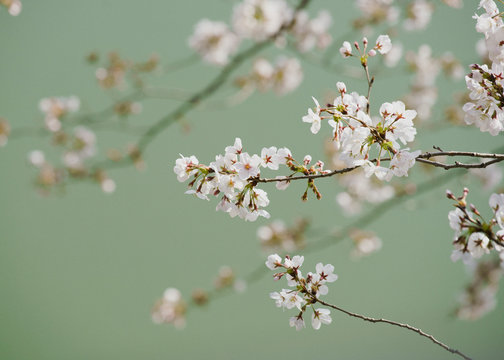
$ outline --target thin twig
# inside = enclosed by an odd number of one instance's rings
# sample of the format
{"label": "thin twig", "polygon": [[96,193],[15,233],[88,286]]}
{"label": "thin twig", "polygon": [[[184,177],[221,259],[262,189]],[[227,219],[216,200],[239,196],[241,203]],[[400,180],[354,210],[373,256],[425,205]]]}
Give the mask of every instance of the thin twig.
{"label": "thin twig", "polygon": [[372,86],[374,82],[374,77],[371,78],[369,72],[369,68],[367,64],[367,63],[364,65],[363,66],[365,70],[366,78],[368,85],[368,90],[366,99],[367,99],[366,111],[368,115],[370,112],[370,96],[372,88]]}
{"label": "thin twig", "polygon": [[199,59],[198,55],[192,54],[188,56],[188,57],[174,61],[164,66],[164,72],[169,73],[188,67],[197,63]]}
{"label": "thin twig", "polygon": [[[504,161],[504,154],[492,153],[483,153],[459,151],[442,151],[432,153],[428,152],[417,156],[416,160],[423,163],[437,167],[441,167],[447,170],[451,169],[460,168],[468,169],[475,168],[484,168],[499,162]],[[274,178],[253,178],[251,180],[257,183],[264,183],[289,181],[323,178],[346,173],[354,170],[362,166],[353,166],[345,168],[331,171],[326,173],[287,177],[289,176]],[[460,156],[484,159],[492,159],[494,160],[475,164],[469,164],[457,162],[453,164],[447,164],[427,159],[438,156],[446,156],[451,157]],[[381,158],[380,162],[390,161],[390,158]],[[370,162],[376,163],[378,159],[374,159]]]}
{"label": "thin twig", "polygon": [[375,323],[384,323],[403,328],[410,330],[430,340],[437,345],[438,345],[453,354],[458,355],[466,360],[470,360],[472,359],[458,350],[452,348],[438,340],[431,335],[425,332],[420,329],[407,324],[381,318],[374,318],[363,315],[346,310],[339,307],[326,302],[317,298],[313,298],[319,303],[346,314],[352,317],[358,318],[365,321]]}
{"label": "thin twig", "polygon": [[432,157],[445,156],[453,157],[458,156],[472,157],[483,158],[504,159],[504,154],[492,153],[469,152],[463,151],[440,151],[433,153],[427,152],[418,156],[417,158],[425,158],[427,159]]}
{"label": "thin twig", "polygon": [[476,168],[485,168],[495,163],[499,162],[504,161],[504,159],[500,158],[496,158],[490,161],[474,164],[469,164],[461,163],[457,161],[453,164],[445,164],[438,162],[433,161],[420,158],[417,161],[430,165],[437,167],[440,167],[446,170],[457,168],[463,168],[467,169]]}

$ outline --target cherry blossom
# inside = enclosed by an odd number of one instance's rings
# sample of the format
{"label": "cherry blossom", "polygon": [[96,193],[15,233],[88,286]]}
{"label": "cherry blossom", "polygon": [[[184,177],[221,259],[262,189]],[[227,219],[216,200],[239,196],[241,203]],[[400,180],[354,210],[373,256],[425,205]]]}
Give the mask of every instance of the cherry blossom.
{"label": "cherry blossom", "polygon": [[231,32],[226,24],[222,22],[215,22],[207,19],[203,19],[195,25],[195,32],[189,40],[189,46],[201,55],[204,60],[212,64],[219,65],[226,65],[229,60],[229,56],[233,54],[237,49],[239,44],[239,40],[238,36]]}
{"label": "cherry blossom", "polygon": [[282,0],[244,0],[243,2],[235,6],[233,13],[233,28],[239,36],[246,38],[251,38],[257,41],[263,40],[276,33],[285,22],[292,17],[292,11],[288,6],[286,2]]}
{"label": "cherry blossom", "polygon": [[320,296],[327,295],[328,289],[326,283],[333,282],[338,278],[334,272],[334,267],[329,264],[324,265],[321,263],[316,264],[316,273],[308,272],[305,279],[299,269],[302,265],[305,257],[296,255],[292,257],[286,255],[282,265],[282,259],[277,254],[269,255],[265,265],[270,269],[274,271],[283,270],[274,274],[274,279],[278,280],[285,276],[286,277],[288,286],[295,289],[283,289],[279,292],[274,292],[270,293],[270,297],[274,300],[277,307],[291,309],[295,307],[300,311],[297,316],[291,317],[289,320],[290,327],[295,327],[297,331],[305,327],[303,316],[309,305],[313,312],[311,322],[312,326],[315,330],[319,330],[322,324],[330,324],[332,320],[330,316],[330,310],[323,308],[315,309],[313,306],[318,300]]}

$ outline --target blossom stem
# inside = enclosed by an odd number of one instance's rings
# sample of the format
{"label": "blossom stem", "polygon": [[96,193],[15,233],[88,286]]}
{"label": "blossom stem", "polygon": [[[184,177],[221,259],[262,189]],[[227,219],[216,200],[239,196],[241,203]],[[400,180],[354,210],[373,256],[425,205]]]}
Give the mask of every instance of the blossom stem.
{"label": "blossom stem", "polygon": [[366,65],[363,65],[364,69],[365,69],[366,77],[368,84],[367,100],[366,111],[368,115],[370,112],[370,95],[373,83],[374,83],[374,77],[370,78],[369,69],[369,68],[366,62]]}

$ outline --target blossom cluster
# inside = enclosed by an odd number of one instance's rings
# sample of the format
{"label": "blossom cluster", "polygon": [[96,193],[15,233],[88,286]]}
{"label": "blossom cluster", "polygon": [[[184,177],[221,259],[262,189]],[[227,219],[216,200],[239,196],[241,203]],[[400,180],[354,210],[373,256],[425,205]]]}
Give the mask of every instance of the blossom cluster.
{"label": "blossom cluster", "polygon": [[471,101],[466,103],[463,108],[465,115],[465,122],[469,125],[473,124],[483,132],[487,132],[495,136],[504,130],[504,91],[503,93],[504,79],[503,73],[504,65],[504,23],[499,10],[495,2],[491,0],[481,0],[479,7],[485,10],[483,14],[473,16],[476,20],[476,31],[484,34],[486,43],[486,49],[488,53],[488,57],[491,64],[475,64],[471,65],[471,73],[466,76],[466,83]]}
{"label": "blossom cluster", "polygon": [[67,97],[57,97],[45,98],[39,101],[39,109],[44,115],[44,120],[46,128],[50,131],[54,133],[59,132],[62,128],[62,119],[68,114],[74,113],[78,111],[80,107],[80,101],[78,97],[74,96]]}
{"label": "blossom cluster", "polygon": [[482,186],[483,190],[492,190],[501,184],[504,176],[502,171],[498,164],[494,164],[481,169],[470,169],[468,173],[478,180],[479,180]]}
{"label": "blossom cluster", "polygon": [[351,231],[349,235],[353,242],[354,246],[351,253],[352,257],[357,258],[368,256],[380,250],[382,246],[382,241],[377,235],[372,232],[355,229]]}
{"label": "blossom cluster", "polygon": [[52,144],[60,148],[63,167],[53,165],[46,157],[45,153],[40,150],[33,150],[28,155],[28,162],[38,170],[36,185],[44,195],[57,186],[63,186],[68,178],[90,178],[94,181],[98,182],[105,193],[115,192],[116,185],[114,181],[108,177],[103,170],[96,169],[91,171],[85,162],[97,155],[97,139],[95,133],[87,127],[77,126],[70,131],[64,126],[66,117],[70,114],[77,112],[80,106],[80,100],[75,96],[69,97],[54,97],[42,99],[39,104],[39,108],[44,115],[45,126],[52,136]]}
{"label": "blossom cluster", "polygon": [[[395,187],[388,183],[381,181],[375,177],[366,177],[362,169],[355,169],[353,171],[341,174],[336,177],[338,183],[345,189],[336,195],[336,202],[344,211],[344,216],[353,216],[362,212],[365,208],[366,204],[379,204],[393,197],[396,193]],[[347,167],[345,162],[340,159],[340,150],[335,142],[330,141],[326,143],[325,151],[329,161],[329,167],[333,170],[341,170]]]}
{"label": "blossom cluster", "polygon": [[[95,76],[100,86],[105,90],[114,89],[123,90],[127,88],[127,80],[131,80],[133,87],[142,87],[144,83],[141,74],[151,73],[159,69],[159,57],[155,54],[151,55],[146,61],[135,62],[128,59],[125,59],[116,52],[110,52],[105,58],[106,61],[99,66],[95,71]],[[99,58],[98,54],[94,52],[88,55],[88,62],[93,64],[98,62]],[[132,113],[140,109],[136,108]],[[120,115],[124,115],[120,113],[116,111]]]}
{"label": "blossom cluster", "polygon": [[189,40],[189,46],[202,56],[202,59],[207,62],[217,65],[223,65],[227,64],[229,60],[229,56],[233,54],[237,49],[239,44],[239,38],[236,34],[229,30],[228,26],[224,23],[211,21],[207,19],[204,19],[197,23],[193,34]]}
{"label": "blossom cluster", "polygon": [[[244,152],[240,138],[236,138],[234,144],[225,148],[225,154],[217,155],[214,161],[208,165],[200,164],[195,156],[185,157],[181,154],[181,158],[177,159],[174,168],[178,181],[183,182],[191,178],[189,185],[190,190],[186,191],[186,194],[195,194],[199,199],[209,200],[209,196],[222,196],[215,210],[226,212],[232,217],[239,217],[248,221],[254,221],[260,216],[270,218],[269,213],[263,208],[269,205],[268,195],[264,190],[257,188],[257,181],[260,177],[262,168],[268,168],[272,170],[278,170],[280,166],[285,166],[295,173],[302,173],[306,175],[324,173],[323,162],[319,161],[314,165],[310,166],[311,156],[306,156],[301,164],[296,161],[288,148],[278,148],[274,146],[267,148],[263,148],[260,155]],[[284,181],[277,181],[277,189],[284,190],[289,184],[288,178]],[[313,183],[309,181],[309,186],[317,196],[321,196]],[[307,197],[308,188],[303,197]]]}
{"label": "blossom cluster", "polygon": [[465,289],[459,298],[459,304],[455,311],[458,318],[465,320],[477,320],[494,309],[497,303],[497,296],[499,288],[499,282],[503,274],[503,270],[499,262],[494,259],[488,259],[478,263],[476,267],[470,269],[472,274],[472,281]]}
{"label": "blossom cluster", "polygon": [[300,11],[297,15],[291,32],[295,40],[295,45],[298,51],[302,53],[306,53],[316,47],[320,49],[325,49],[331,44],[332,38],[329,32],[329,29],[332,23],[332,17],[328,11],[323,10],[318,13],[317,17],[310,19],[306,11]]}
{"label": "blossom cluster", "polygon": [[251,73],[245,76],[238,77],[234,83],[247,95],[256,89],[263,92],[273,89],[277,95],[284,95],[296,89],[301,83],[303,79],[303,73],[301,64],[297,58],[289,58],[280,56],[273,65],[266,59],[261,57],[256,59],[253,63]]}
{"label": "blossom cluster", "polygon": [[281,250],[290,252],[304,248],[305,242],[305,232],[309,222],[305,219],[299,219],[291,226],[287,226],[282,220],[276,220],[269,224],[258,228],[257,235],[261,243],[261,247],[266,250]]}
{"label": "blossom cluster", "polygon": [[415,73],[410,86],[410,91],[404,98],[405,103],[417,111],[417,119],[422,121],[430,118],[432,114],[432,109],[437,102],[438,94],[438,90],[436,86],[436,81],[442,69],[447,77],[454,79],[458,79],[464,77],[464,70],[461,64],[450,52],[446,52],[439,57],[433,56],[431,46],[424,44],[419,47],[417,52],[410,51],[406,53],[406,59],[409,68]]}
{"label": "blossom cluster", "polygon": [[[317,99],[312,98],[316,105],[315,109],[308,109],[308,114],[302,118],[303,122],[311,124],[311,131],[314,135],[320,131],[322,120],[329,119],[328,123],[332,128],[334,145],[340,150],[340,158],[350,167],[361,166],[364,170],[367,177],[374,174],[378,179],[390,181],[393,176],[403,177],[408,175],[408,170],[413,166],[420,151],[410,152],[406,149],[401,149],[400,142],[404,145],[414,140],[417,131],[412,122],[418,113],[414,110],[408,110],[403,102],[399,101],[383,103],[379,110],[380,117],[370,117],[369,112],[369,102],[367,97],[360,95],[356,92],[348,93],[346,85],[342,82],[337,82],[338,95],[332,104],[328,104],[325,108],[321,107]],[[367,57],[380,52],[386,53],[391,47],[389,36],[381,35],[372,49],[367,52],[367,39],[363,40],[364,48],[362,52],[357,42],[353,45],[359,50],[362,65],[367,68]],[[341,54],[345,57],[353,56],[350,44],[346,41],[340,50]],[[381,154],[388,154],[390,158],[390,164],[389,168],[381,166]],[[378,149],[376,162],[370,161],[370,152],[374,144]]]}
{"label": "blossom cluster", "polygon": [[[489,221],[485,221],[478,209],[472,204],[468,205],[466,200],[469,190],[465,188],[462,196],[456,198],[448,189],[447,194],[448,199],[454,200],[456,209],[449,212],[448,217],[450,226],[454,231],[454,239],[453,243],[455,248],[451,257],[454,262],[460,259],[465,263],[469,264],[473,262],[473,259],[478,259],[484,254],[488,254],[491,250],[495,250],[499,254],[502,264],[504,264],[504,194],[495,194],[490,195],[489,204],[494,216]],[[495,226],[499,227],[497,231],[493,230]]]}
{"label": "blossom cluster", "polygon": [[[362,15],[358,19],[354,21],[354,27],[359,28],[363,28],[372,25],[377,25],[385,23],[389,26],[394,26],[398,24],[399,20],[403,20],[402,25],[404,29],[409,31],[425,29],[430,22],[435,9],[435,5],[433,1],[425,0],[412,0],[407,3],[404,14],[401,14],[401,9],[398,1],[390,0],[357,0],[356,4]],[[463,0],[443,0],[443,3],[453,8],[460,8],[463,4]]]}
{"label": "blossom cluster", "polygon": [[230,58],[237,50],[242,40],[250,39],[256,42],[260,42],[270,39],[276,40],[277,45],[282,45],[286,41],[281,37],[280,30],[288,24],[293,24],[290,32],[293,37],[295,45],[300,52],[307,52],[316,47],[323,49],[327,48],[331,42],[331,37],[328,30],[332,22],[330,14],[326,11],[320,11],[316,18],[311,19],[305,10],[296,12],[283,0],[245,0],[234,7],[231,21],[232,27],[223,22],[206,19],[200,20],[195,26],[194,34],[188,39],[189,46],[199,54],[203,60],[211,64],[222,66],[227,64]]}
{"label": "blossom cluster", "polygon": [[326,284],[337,280],[338,276],[334,272],[334,267],[330,264],[324,265],[321,263],[317,263],[315,273],[308,272],[304,278],[300,270],[304,260],[304,256],[285,256],[284,260],[278,254],[274,254],[267,257],[266,266],[273,271],[282,270],[274,275],[275,280],[279,280],[285,276],[288,285],[292,289],[283,289],[279,292],[274,292],[270,293],[270,297],[275,301],[277,307],[287,309],[297,308],[300,312],[295,316],[290,318],[289,322],[290,326],[300,330],[305,327],[305,322],[303,317],[308,307],[312,309],[311,323],[313,328],[319,330],[322,324],[329,324],[333,321],[330,315],[330,310],[323,308],[315,308],[315,304],[317,303],[320,296],[328,294],[328,288]]}
{"label": "blossom cluster", "polygon": [[231,267],[227,266],[222,266],[219,270],[217,276],[214,280],[213,285],[213,289],[209,291],[198,288],[193,289],[190,299],[186,302],[183,297],[181,292],[177,288],[171,287],[165,290],[161,299],[157,300],[152,308],[151,315],[152,321],[157,324],[172,324],[177,328],[183,328],[186,323],[186,315],[190,306],[195,305],[202,306],[208,303],[211,298],[212,294],[221,291],[228,289],[232,289],[237,292],[243,292],[246,287],[246,283],[242,279],[237,279],[235,273]]}
{"label": "blossom cluster", "polygon": [[[357,42],[354,43],[355,48],[359,51],[361,57],[361,61],[364,66],[366,58],[376,56],[378,52],[383,55],[387,54],[392,48],[392,43],[388,35],[380,35],[377,39],[374,47],[367,52],[368,40],[365,36],[362,41],[364,46],[363,51]],[[350,42],[344,41],[341,48],[339,50],[340,54],[345,58],[349,57],[354,56]]]}
{"label": "blossom cluster", "polygon": [[362,170],[356,170],[342,175],[338,177],[339,183],[346,189],[336,194],[336,201],[338,204],[344,211],[345,216],[351,216],[361,213],[365,204],[379,204],[392,198],[396,192],[393,186],[389,185],[371,177],[366,177]]}
{"label": "blossom cluster", "polygon": [[187,305],[183,299],[179,290],[175,288],[169,288],[165,290],[162,298],[156,302],[152,311],[151,316],[153,322],[158,324],[167,323],[173,323],[178,328],[184,327],[186,323],[185,315],[187,310]]}

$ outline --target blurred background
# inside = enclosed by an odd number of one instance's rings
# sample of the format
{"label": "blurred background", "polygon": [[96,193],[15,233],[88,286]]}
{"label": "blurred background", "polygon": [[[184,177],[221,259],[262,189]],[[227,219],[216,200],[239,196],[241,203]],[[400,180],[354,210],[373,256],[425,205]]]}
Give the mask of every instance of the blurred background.
{"label": "blurred background", "polygon": [[[300,119],[312,105],[311,95],[322,99],[328,91],[335,91],[335,81],[345,81],[349,90],[364,93],[367,86],[363,78],[349,77],[337,52],[333,72],[303,59],[304,81],[296,91],[280,98],[272,92],[255,94],[235,107],[201,106],[158,136],[144,155],[146,170],[137,172],[133,167],[108,172],[118,185],[114,194],[105,194],[92,182],[73,182],[64,189],[42,197],[34,186],[36,171],[28,164],[27,153],[37,148],[51,155],[50,139],[36,133],[10,139],[8,145],[0,150],[0,294],[0,359],[8,359],[211,359],[305,358],[372,359],[452,359],[452,355],[419,336],[387,325],[370,324],[333,312],[333,323],[316,332],[309,327],[298,333],[287,324],[292,312],[278,310],[268,295],[284,286],[265,275],[241,293],[229,292],[202,307],[189,309],[185,329],[153,324],[149,311],[167,287],[177,287],[187,300],[194,288],[211,289],[220,267],[229,265],[240,279],[266,261],[255,231],[269,220],[248,223],[215,211],[215,201],[204,202],[184,194],[185,184],[179,184],[172,169],[179,154],[196,155],[201,162],[208,163],[238,136],[249,153],[258,153],[263,146],[287,146],[298,159],[307,154],[325,161],[324,143],[330,134],[328,126],[315,136]],[[1,8],[0,46],[2,50],[0,116],[7,118],[13,128],[40,127],[44,119],[37,106],[43,97],[77,95],[81,100],[81,112],[92,113],[108,107],[120,94],[111,94],[97,86],[95,67],[85,61],[91,51],[103,57],[112,50],[137,62],[157,53],[164,64],[191,58],[187,42],[195,24],[204,17],[229,23],[234,1],[171,1],[97,0],[75,2],[58,0],[38,1],[24,0],[22,13],[14,18]],[[502,359],[502,290],[495,310],[477,321],[462,321],[453,316],[458,296],[470,278],[462,263],[450,261],[452,232],[446,219],[452,203],[443,196],[447,187],[457,194],[469,185],[470,200],[489,215],[488,195],[477,180],[461,175],[429,192],[400,203],[368,228],[384,241],[381,251],[357,261],[350,256],[352,242],[348,239],[305,256],[305,272],[319,262],[334,264],[339,280],[331,286],[327,300],[349,310],[376,317],[383,317],[417,326],[476,359]],[[474,29],[475,2],[467,1],[463,9],[452,9],[436,0],[436,10],[427,31],[398,33],[405,48],[416,51],[421,44],[429,43],[435,55],[450,50],[465,67],[479,60],[474,47],[480,37]],[[305,184],[295,184],[282,193],[267,184],[272,218],[292,223],[296,217],[310,218],[307,244],[351,222],[336,203],[335,196],[341,189],[333,178],[318,182],[323,198],[300,202]],[[474,128],[449,126],[444,120],[443,109],[453,101],[452,95],[465,89],[464,79],[456,80],[439,80],[439,98],[426,131],[420,129],[415,148],[428,151],[435,145],[448,149],[489,152],[502,144],[502,136],[493,137]],[[196,61],[193,65],[151,79],[154,84],[190,94],[211,80],[219,69]],[[403,60],[396,69],[378,72],[372,96],[375,111],[383,101],[397,100],[407,91],[412,78]],[[351,20],[359,14],[353,3],[313,0],[310,15],[327,8],[334,17],[331,33],[335,39],[350,31]],[[144,126],[152,123],[181,103],[172,99],[144,100],[142,113],[127,120],[130,126]],[[136,140],[131,132],[105,128],[97,130],[99,151]],[[425,173],[417,166],[406,182],[418,182],[442,174],[443,169]],[[229,84],[209,101],[218,101],[237,91]],[[283,51],[272,47],[263,53],[269,57]],[[249,61],[236,74],[249,72]],[[357,32],[346,40],[360,40]]]}

